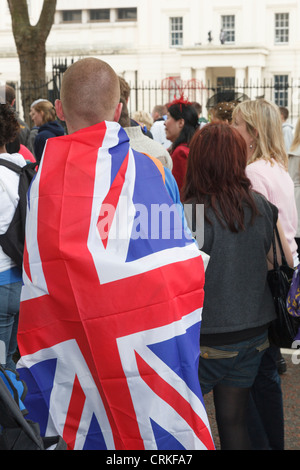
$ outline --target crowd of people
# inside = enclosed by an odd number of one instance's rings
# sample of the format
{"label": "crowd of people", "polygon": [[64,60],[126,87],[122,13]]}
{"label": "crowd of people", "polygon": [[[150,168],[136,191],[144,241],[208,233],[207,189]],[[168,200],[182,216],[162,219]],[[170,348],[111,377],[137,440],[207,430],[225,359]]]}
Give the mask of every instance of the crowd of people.
{"label": "crowd of people", "polygon": [[[119,77],[120,97],[118,111],[106,115],[104,120],[117,121],[127,134],[132,149],[158,160],[167,192],[180,211],[182,222],[189,232],[204,230],[204,244],[198,248],[210,258],[205,273],[205,293],[201,326],[198,377],[203,395],[213,392],[221,450],[284,449],[284,425],[283,404],[278,363],[282,360],[279,349],[268,342],[268,327],[275,317],[274,303],[267,282],[268,270],[272,268],[273,257],[272,238],[276,224],[289,266],[298,266],[300,241],[300,117],[291,138],[286,132],[292,129],[287,123],[287,110],[280,109],[272,102],[262,99],[219,103],[210,111],[208,121],[201,118],[201,107],[182,96],[169,103],[155,106],[151,115],[141,110],[130,116],[127,106],[130,98],[130,89],[123,77]],[[6,87],[7,104],[0,104],[0,157],[24,166],[26,161],[36,161],[38,167],[41,163],[47,141],[98,123],[97,117],[80,115],[81,111],[40,99],[32,103],[30,114],[33,124],[31,129],[19,119],[13,108],[14,98],[13,89]],[[5,366],[12,369],[16,367],[14,357],[17,347],[17,334],[22,283],[22,274],[0,248],[0,339],[6,346]],[[14,213],[18,198],[18,176],[0,166],[0,233],[5,233]],[[204,205],[204,219],[194,218],[195,210],[185,217],[183,209],[185,204]],[[68,131],[58,122],[67,121]]]}

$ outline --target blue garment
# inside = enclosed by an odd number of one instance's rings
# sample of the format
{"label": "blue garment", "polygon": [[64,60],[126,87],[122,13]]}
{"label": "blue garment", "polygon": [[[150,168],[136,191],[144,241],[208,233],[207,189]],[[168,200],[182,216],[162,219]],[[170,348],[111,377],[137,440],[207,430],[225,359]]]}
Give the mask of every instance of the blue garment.
{"label": "blue garment", "polygon": [[182,221],[185,232],[192,238],[192,234],[189,228],[185,217],[184,210],[182,203],[181,204],[179,189],[176,181],[170,169],[164,167],[165,175],[165,186],[171,198],[176,206]]}
{"label": "blue garment", "polygon": [[164,167],[165,175],[165,185],[171,197],[175,204],[181,204],[179,191],[178,186],[174,177],[171,172],[168,168]]}
{"label": "blue garment", "polygon": [[14,268],[13,268],[3,272],[0,272],[0,286],[4,285],[11,284],[22,281],[22,274],[21,270],[17,267],[16,267]]}
{"label": "blue garment", "polygon": [[19,374],[15,371],[0,369],[0,376],[11,395],[14,400],[17,401],[19,408],[22,412],[27,412],[23,402],[27,392],[27,387],[25,383],[19,379]]}
{"label": "blue garment", "polygon": [[229,387],[250,388],[253,384],[261,361],[268,344],[268,335],[267,330],[264,333],[239,343],[229,344],[223,346],[205,347],[200,345],[201,352],[199,364],[199,377],[202,393],[207,394],[217,385],[221,384]]}
{"label": "blue garment", "polygon": [[13,360],[13,356],[17,348],[17,335],[19,314],[20,298],[21,294],[22,282],[20,281],[14,283],[0,286],[0,341],[5,342],[6,354],[6,364],[1,364],[5,367],[12,370],[17,369]]}
{"label": "blue garment", "polygon": [[46,123],[39,128],[38,133],[35,138],[34,145],[34,150],[35,156],[37,163],[40,163],[43,153],[46,142],[49,138],[57,137],[62,136],[65,134],[63,127],[56,121],[53,121]]}
{"label": "blue garment", "polygon": [[[17,335],[19,310],[22,282],[22,271],[17,267],[16,267],[0,273],[0,340],[5,344],[5,350],[4,352],[5,358],[0,357],[1,364],[9,369],[15,370],[16,366],[13,360],[13,356],[17,348]],[[5,359],[6,363],[2,363]]]}

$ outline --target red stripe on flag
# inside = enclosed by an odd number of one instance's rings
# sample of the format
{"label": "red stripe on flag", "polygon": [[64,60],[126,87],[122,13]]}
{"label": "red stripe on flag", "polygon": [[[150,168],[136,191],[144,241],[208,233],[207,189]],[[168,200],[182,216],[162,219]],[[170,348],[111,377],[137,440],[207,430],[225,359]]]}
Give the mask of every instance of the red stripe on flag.
{"label": "red stripe on flag", "polygon": [[215,449],[213,441],[209,430],[198,415],[194,411],[189,403],[171,386],[156,373],[137,353],[135,353],[138,367],[141,377],[148,386],[159,396],[174,409],[178,412],[178,413],[188,424],[194,431],[197,436],[208,450],[213,450]]}
{"label": "red stripe on flag", "polygon": [[[128,153],[122,164],[119,171],[116,176],[105,199],[104,200],[100,210],[100,214],[98,219],[97,226],[101,239],[105,249],[107,248],[108,239],[115,212],[118,204],[121,193],[125,180],[126,172],[128,167],[129,155]],[[114,213],[107,214],[107,205],[114,208]],[[103,226],[103,219],[107,219],[107,223]],[[103,229],[107,226],[107,230]]]}
{"label": "red stripe on flag", "polygon": [[[106,374],[112,362],[115,373],[114,378],[124,375],[119,356],[112,355],[111,350],[117,351],[114,328],[111,322],[108,330],[104,331],[98,323],[102,318],[114,313],[113,307],[116,295],[116,288],[109,302],[111,306],[106,313],[102,304],[108,293],[106,287],[101,286],[93,259],[87,245],[90,227],[92,209],[94,198],[94,183],[99,154],[107,130],[104,122],[75,135],[49,140],[44,158],[39,187],[39,208],[38,231],[39,248],[44,272],[50,296],[26,302],[22,308],[27,310],[27,328],[31,325],[35,332],[35,337],[39,336],[35,350],[41,349],[41,345],[48,342],[48,346],[75,338],[85,358],[101,397],[111,426],[116,448],[121,449],[139,449],[143,446],[130,394],[127,388],[122,399],[126,413],[119,409],[120,399],[119,394],[109,395],[109,382]],[[101,335],[110,337],[108,350],[110,361],[103,361]],[[68,413],[68,420],[72,413],[74,421],[79,422],[83,410],[74,406]],[[27,338],[22,323],[20,337],[27,350],[32,349],[31,340]],[[129,414],[132,418],[130,425],[130,433],[133,438],[132,442],[128,443],[128,420]],[[117,203],[118,195],[110,192],[109,204]],[[30,315],[30,307],[39,312],[31,324]],[[125,162],[122,167],[125,176],[130,155],[124,155]],[[122,177],[118,177],[115,183],[116,192],[121,190],[116,183],[123,185]],[[66,442],[72,444],[72,428]],[[77,164],[84,154],[84,165]],[[117,420],[120,414],[124,416],[120,424]],[[40,308],[32,308],[40,302]],[[72,142],[76,136],[76,145]],[[67,419],[66,428],[70,425]]]}
{"label": "red stripe on flag", "polygon": [[[203,305],[203,264],[201,258],[176,263],[136,276],[101,286],[93,259],[87,245],[91,221],[95,172],[98,159],[98,150],[104,138],[106,127],[102,124],[73,137],[69,136],[49,140],[42,168],[39,190],[39,206],[37,226],[39,250],[49,295],[23,302],[19,328],[20,349],[23,356],[71,339],[76,339],[100,393],[111,427],[117,449],[141,449],[143,445],[131,395],[128,386],[123,387],[125,378],[117,345],[117,338],[148,329],[170,324]],[[82,414],[83,398],[75,386],[64,431],[67,442],[75,445],[75,433]],[[117,195],[109,192],[111,205],[117,199]],[[77,164],[83,156],[84,164]],[[120,176],[119,185],[123,184]],[[79,396],[75,406],[75,398]],[[116,193],[121,189],[116,187]]]}
{"label": "red stripe on flag", "polygon": [[30,281],[31,283],[32,281],[30,269],[28,253],[26,242],[26,240],[25,239],[24,249],[23,260],[23,264],[24,270],[26,274]]}
{"label": "red stripe on flag", "polygon": [[64,427],[63,438],[68,444],[68,450],[74,450],[76,436],[80,422],[81,417],[85,402],[86,398],[84,394],[78,379],[77,375],[74,382],[72,394]]}

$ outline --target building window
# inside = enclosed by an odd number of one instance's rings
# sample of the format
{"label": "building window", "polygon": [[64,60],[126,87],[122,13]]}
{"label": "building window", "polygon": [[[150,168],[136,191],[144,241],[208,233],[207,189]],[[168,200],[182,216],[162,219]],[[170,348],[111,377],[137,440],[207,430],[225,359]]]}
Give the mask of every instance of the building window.
{"label": "building window", "polygon": [[100,21],[110,21],[110,9],[93,9],[89,11],[90,17],[90,21],[96,21],[94,22]]}
{"label": "building window", "polygon": [[218,77],[217,80],[217,88],[226,89],[234,89],[235,87],[235,77]]}
{"label": "building window", "polygon": [[81,23],[82,21],[82,11],[80,10],[64,10],[66,11],[62,11],[62,21],[65,23],[69,22],[68,23],[72,22],[73,23]]}
{"label": "building window", "polygon": [[117,20],[120,21],[137,21],[137,8],[121,8],[117,9]]}
{"label": "building window", "polygon": [[224,43],[226,44],[230,44],[235,43],[235,15],[225,15],[221,17],[221,30],[223,31],[224,35]]}
{"label": "building window", "polygon": [[289,41],[289,13],[278,13],[276,14],[275,15],[275,43],[278,44],[287,44]]}
{"label": "building window", "polygon": [[275,75],[274,78],[274,101],[280,108],[280,106],[287,107],[288,105],[288,90],[289,86],[288,81],[288,75]]}
{"label": "building window", "polygon": [[170,45],[173,46],[182,46],[183,44],[183,18],[181,17],[174,17],[170,18]]}

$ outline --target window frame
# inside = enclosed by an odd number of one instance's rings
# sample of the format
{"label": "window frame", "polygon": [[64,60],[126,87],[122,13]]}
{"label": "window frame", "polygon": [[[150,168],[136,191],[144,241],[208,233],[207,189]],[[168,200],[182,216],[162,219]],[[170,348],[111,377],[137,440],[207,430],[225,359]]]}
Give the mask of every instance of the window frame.
{"label": "window frame", "polygon": [[[137,7],[133,7],[131,8],[117,8],[116,11],[116,21],[119,22],[137,22],[138,16],[138,11]],[[129,17],[121,18],[120,19],[119,13],[122,11],[127,12],[134,11],[136,14],[134,18]]]}
{"label": "window frame", "polygon": [[[76,24],[74,23],[81,24],[82,22],[82,9],[78,9],[74,10],[62,10],[61,19],[62,23],[67,24]],[[75,13],[79,13],[80,15],[80,20],[74,19],[66,19],[64,18],[65,14],[73,14]]]}
{"label": "window frame", "polygon": [[[111,9],[109,8],[101,8],[95,9],[97,8],[91,8],[93,9],[89,9],[89,22],[93,23],[97,23],[102,22],[102,23],[111,21]],[[92,12],[100,12],[103,11],[108,12],[108,18],[94,18],[93,20],[92,16],[91,18]]]}
{"label": "window frame", "polygon": [[[225,44],[235,44],[236,40],[236,16],[235,14],[231,14],[229,15],[221,15],[221,29],[226,33]],[[230,35],[228,39],[228,34]]]}
{"label": "window frame", "polygon": [[[290,36],[290,16],[289,12],[280,12],[274,14],[274,31],[275,37],[274,39],[275,45],[284,45],[289,44]],[[284,24],[277,24],[281,22]]]}
{"label": "window frame", "polygon": [[289,97],[289,75],[287,74],[274,74],[274,102],[277,106],[282,107],[288,107]]}
{"label": "window frame", "polygon": [[184,24],[183,16],[173,16],[169,18],[170,35],[169,37],[170,47],[182,47],[183,45],[183,22]]}
{"label": "window frame", "polygon": [[234,90],[236,87],[236,80],[234,76],[218,76],[216,80],[216,88],[221,90],[230,89]]}

